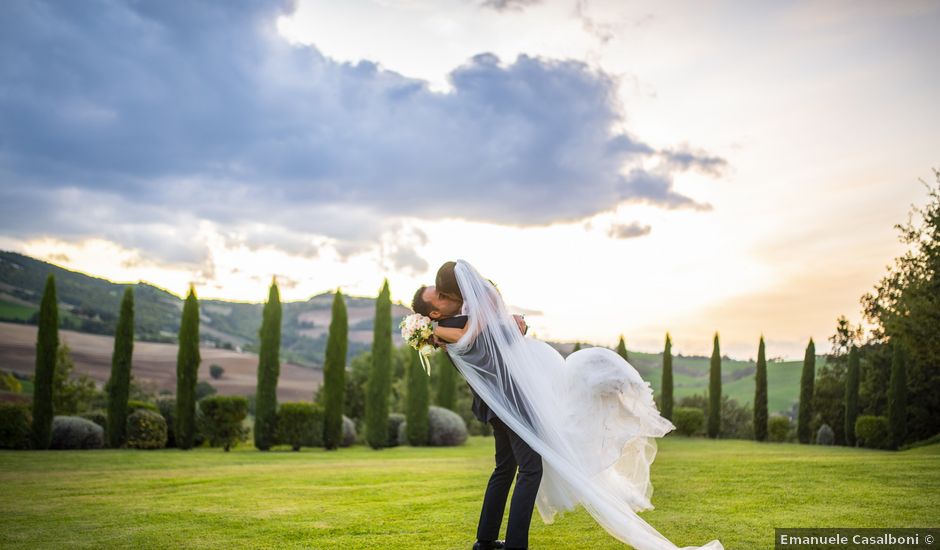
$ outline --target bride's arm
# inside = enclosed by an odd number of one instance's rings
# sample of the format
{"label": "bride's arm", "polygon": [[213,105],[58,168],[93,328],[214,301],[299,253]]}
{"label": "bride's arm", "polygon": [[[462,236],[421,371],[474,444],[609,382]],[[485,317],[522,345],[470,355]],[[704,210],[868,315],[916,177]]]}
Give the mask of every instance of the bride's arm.
{"label": "bride's arm", "polygon": [[[469,323],[461,328],[446,327],[436,326],[433,331],[433,335],[437,337],[440,340],[449,343],[454,343],[461,339],[468,330]],[[523,316],[519,315],[513,315],[514,320],[522,334],[525,335],[528,328]]]}

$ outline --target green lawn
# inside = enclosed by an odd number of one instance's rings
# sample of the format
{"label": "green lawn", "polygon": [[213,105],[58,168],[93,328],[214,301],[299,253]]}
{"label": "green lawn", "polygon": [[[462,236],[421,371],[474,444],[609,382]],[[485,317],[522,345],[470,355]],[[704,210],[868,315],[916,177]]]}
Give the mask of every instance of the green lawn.
{"label": "green lawn", "polygon": [[[471,548],[485,483],[491,470],[493,446],[491,438],[472,437],[467,445],[455,448],[395,448],[376,452],[360,445],[327,453],[321,450],[259,452],[246,446],[225,454],[219,449],[140,451],[116,450],[21,452],[0,450],[0,539],[4,548]],[[653,472],[655,509],[640,515],[679,546],[699,545],[718,537],[728,549],[772,548],[773,527],[936,527],[940,505],[940,444],[899,452],[750,442],[736,440],[714,441],[670,436],[661,441]],[[546,526],[535,513],[529,542],[533,549],[586,548],[625,548],[604,531],[581,509]]]}

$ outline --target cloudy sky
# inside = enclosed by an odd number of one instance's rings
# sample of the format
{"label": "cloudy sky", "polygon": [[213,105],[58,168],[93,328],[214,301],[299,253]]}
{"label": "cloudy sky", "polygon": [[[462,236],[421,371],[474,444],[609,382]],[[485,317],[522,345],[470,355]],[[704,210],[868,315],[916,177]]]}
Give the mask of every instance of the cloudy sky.
{"label": "cloudy sky", "polygon": [[839,314],[860,322],[859,301],[903,250],[893,226],[928,198],[923,183],[940,164],[940,78],[934,56],[940,49],[940,5],[936,2],[652,2],[540,0],[204,1],[193,2],[12,0],[0,3],[0,246],[115,281],[147,281],[181,295],[193,281],[200,296],[260,302],[272,275],[278,276],[285,299],[298,300],[338,287],[353,295],[374,295],[388,276],[394,299],[404,301],[448,259],[464,258],[497,282],[512,307],[526,311],[538,337],[610,345],[623,333],[630,349],[659,352],[668,329],[677,353],[710,353],[713,334],[720,332],[723,353],[742,359],[756,356],[758,338],[764,333],[770,357],[800,358],[810,336],[824,353]]}

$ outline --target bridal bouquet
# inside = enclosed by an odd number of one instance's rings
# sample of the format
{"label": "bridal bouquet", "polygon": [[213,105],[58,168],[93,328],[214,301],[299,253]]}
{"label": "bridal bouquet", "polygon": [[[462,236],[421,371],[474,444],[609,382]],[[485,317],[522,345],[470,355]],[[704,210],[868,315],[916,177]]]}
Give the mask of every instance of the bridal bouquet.
{"label": "bridal bouquet", "polygon": [[423,315],[415,313],[404,318],[400,324],[402,338],[412,347],[417,350],[423,367],[429,377],[430,375],[430,355],[434,353],[436,349],[430,342],[430,338],[433,332],[433,328],[431,324],[431,319]]}

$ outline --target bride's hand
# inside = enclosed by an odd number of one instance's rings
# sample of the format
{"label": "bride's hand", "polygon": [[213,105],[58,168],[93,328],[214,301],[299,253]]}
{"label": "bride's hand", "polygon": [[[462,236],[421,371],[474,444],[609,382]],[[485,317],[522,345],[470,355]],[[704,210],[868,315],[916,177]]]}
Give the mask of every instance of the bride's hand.
{"label": "bride's hand", "polygon": [[528,327],[526,323],[523,315],[514,314],[513,316],[521,333],[524,335],[527,333]]}

